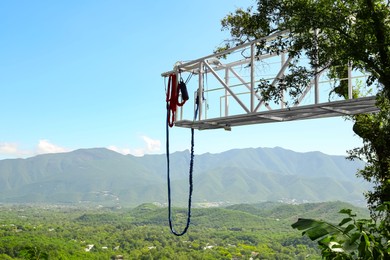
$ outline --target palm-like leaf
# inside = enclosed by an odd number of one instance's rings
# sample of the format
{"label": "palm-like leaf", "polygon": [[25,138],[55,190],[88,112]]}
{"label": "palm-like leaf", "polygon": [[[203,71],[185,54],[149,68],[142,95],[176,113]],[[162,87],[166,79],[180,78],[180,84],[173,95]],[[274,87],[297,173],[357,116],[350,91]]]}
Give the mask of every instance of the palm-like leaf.
{"label": "palm-like leaf", "polygon": [[[345,233],[345,228],[340,225],[337,225],[320,220],[308,219],[300,218],[296,223],[292,224],[292,227],[299,230],[303,230],[303,231],[302,235],[306,235],[312,240],[316,240],[322,238],[326,236],[345,237],[344,241],[349,238],[349,235]],[[345,222],[341,222],[340,224],[343,223],[347,223]]]}

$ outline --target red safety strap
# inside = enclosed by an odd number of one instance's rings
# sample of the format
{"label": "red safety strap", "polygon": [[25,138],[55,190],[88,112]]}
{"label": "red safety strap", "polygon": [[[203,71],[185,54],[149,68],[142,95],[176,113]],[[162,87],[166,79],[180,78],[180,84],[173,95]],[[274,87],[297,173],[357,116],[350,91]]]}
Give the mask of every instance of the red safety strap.
{"label": "red safety strap", "polygon": [[170,127],[173,127],[175,120],[175,116],[177,108],[177,106],[182,106],[185,104],[186,100],[182,100],[182,102],[179,102],[179,89],[177,79],[177,74],[173,73],[169,75],[168,83],[168,87],[166,95],[166,99],[168,112],[168,123]]}

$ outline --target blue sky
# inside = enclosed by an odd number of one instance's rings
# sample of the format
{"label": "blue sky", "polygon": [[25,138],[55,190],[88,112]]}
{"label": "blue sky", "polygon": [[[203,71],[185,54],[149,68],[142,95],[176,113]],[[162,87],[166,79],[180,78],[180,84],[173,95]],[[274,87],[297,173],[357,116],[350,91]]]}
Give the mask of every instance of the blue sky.
{"label": "blue sky", "polygon": [[[164,81],[160,73],[171,70],[176,61],[196,59],[209,54],[229,36],[221,30],[220,20],[228,13],[239,7],[248,7],[253,1],[214,0],[182,1],[175,0],[161,1],[85,1],[23,1],[0,1],[0,86],[1,90],[0,115],[0,159],[11,158],[24,158],[43,153],[70,151],[81,148],[106,147],[122,153],[138,155],[165,152],[165,96]],[[245,126],[234,128],[230,132],[222,130],[195,131],[195,153],[215,153],[237,148],[278,146],[300,152],[319,151],[329,154],[344,155],[346,150],[359,146],[362,142],[351,132],[352,124],[341,118],[334,118]],[[189,150],[190,130],[175,127],[171,132],[171,151]]]}

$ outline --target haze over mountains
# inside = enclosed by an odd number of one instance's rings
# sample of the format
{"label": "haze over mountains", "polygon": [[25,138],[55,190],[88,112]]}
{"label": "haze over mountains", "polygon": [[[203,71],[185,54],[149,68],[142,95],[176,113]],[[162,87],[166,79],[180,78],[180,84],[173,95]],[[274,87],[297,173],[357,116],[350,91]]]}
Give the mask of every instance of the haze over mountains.
{"label": "haze over mountains", "polygon": [[[194,173],[194,186],[193,203],[206,205],[212,203],[255,203],[263,201],[310,202],[339,200],[361,205],[364,201],[363,193],[370,186],[355,176],[357,169],[365,166],[362,162],[346,160],[343,156],[331,156],[319,152],[299,153],[277,147],[277,148],[236,149],[217,154],[204,154],[195,156]],[[0,160],[0,203],[37,203],[118,206],[133,206],[149,202],[167,203],[166,155],[147,155],[140,157],[120,154],[104,148],[94,148],[92,149],[81,149],[66,153],[50,154],[41,155],[25,159],[12,159]],[[171,174],[173,203],[178,206],[182,206],[186,203],[188,191],[189,151],[171,153]]]}

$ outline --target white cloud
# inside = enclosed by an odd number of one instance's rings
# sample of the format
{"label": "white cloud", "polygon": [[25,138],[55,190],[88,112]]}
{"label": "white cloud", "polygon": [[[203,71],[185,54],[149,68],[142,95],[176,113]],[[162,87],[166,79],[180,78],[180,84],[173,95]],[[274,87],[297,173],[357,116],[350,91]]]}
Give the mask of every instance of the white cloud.
{"label": "white cloud", "polygon": [[0,143],[0,154],[18,156],[25,155],[29,153],[26,151],[20,150],[20,149],[16,143]]}
{"label": "white cloud", "polygon": [[[18,144],[8,142],[0,143],[0,159],[20,157],[21,158],[30,157],[38,154],[57,153],[68,152],[70,150],[52,143],[46,139],[40,139],[37,145],[34,149],[21,149]],[[107,147],[109,149],[116,152],[127,155],[127,154],[131,154],[135,156],[142,156],[146,154],[159,152],[161,148],[161,141],[154,139],[144,135],[140,137],[144,143],[144,147],[134,148],[128,148],[120,147],[112,145]]]}
{"label": "white cloud", "polygon": [[161,144],[160,140],[156,140],[146,136],[141,136],[142,139],[145,143],[145,147],[131,149],[133,148],[123,148],[113,145],[108,146],[107,149],[126,155],[129,154],[136,156],[142,156],[149,153],[159,152],[161,148]]}
{"label": "white cloud", "polygon": [[112,145],[110,146],[108,146],[107,149],[109,149],[118,153],[120,153],[126,155],[131,153],[131,150],[128,148],[122,148]]}
{"label": "white cloud", "polygon": [[160,151],[161,145],[161,144],[160,140],[156,140],[148,137],[146,136],[142,136],[142,137],[146,144],[146,152],[155,152]]}
{"label": "white cloud", "polygon": [[136,156],[143,156],[145,153],[145,149],[143,148],[133,149],[127,148],[123,148],[112,145],[111,145],[107,147],[106,148],[115,152],[120,153],[124,155],[126,155],[130,154]]}
{"label": "white cloud", "polygon": [[32,149],[22,149],[18,144],[14,143],[0,143],[0,152],[1,158],[9,158],[22,157],[20,158],[30,157],[38,154],[53,153],[67,152],[68,150],[64,148],[57,145],[51,143],[47,140],[43,139],[44,140],[39,140],[39,141],[36,147]]}
{"label": "white cloud", "polygon": [[39,142],[37,148],[37,152],[38,154],[53,153],[58,153],[65,152],[68,150],[64,148],[51,143],[47,140],[43,139],[44,140],[39,140]]}
{"label": "white cloud", "polygon": [[145,149],[141,148],[137,148],[139,149],[132,149],[130,153],[131,154],[135,156],[141,156],[145,155]]}

